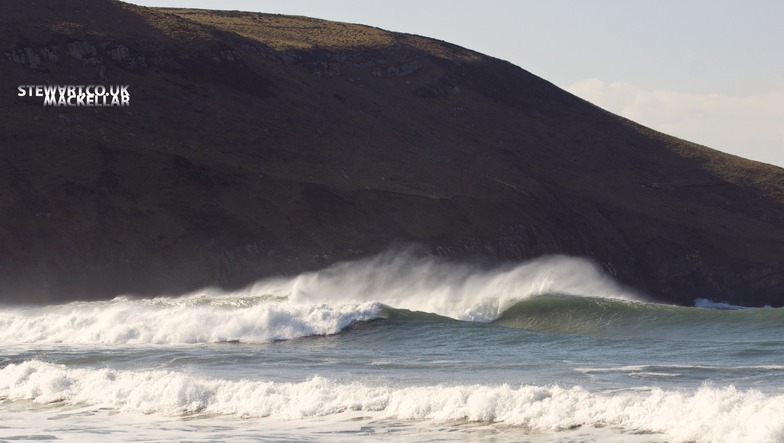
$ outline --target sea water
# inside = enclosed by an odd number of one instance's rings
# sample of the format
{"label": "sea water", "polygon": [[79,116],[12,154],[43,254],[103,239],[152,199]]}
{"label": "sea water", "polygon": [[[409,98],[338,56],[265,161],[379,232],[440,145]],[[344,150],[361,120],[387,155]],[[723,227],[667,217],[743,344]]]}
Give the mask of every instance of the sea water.
{"label": "sea water", "polygon": [[189,441],[193,442],[244,441],[366,441],[589,442],[784,442],[784,309],[742,309],[698,299],[694,308],[654,303],[617,284],[584,259],[549,257],[517,265],[492,268],[455,264],[406,254],[389,254],[287,279],[265,280],[236,293],[206,289],[193,294],[142,299],[119,297],[110,301],[69,303],[47,306],[8,306],[0,308],[0,441]]}

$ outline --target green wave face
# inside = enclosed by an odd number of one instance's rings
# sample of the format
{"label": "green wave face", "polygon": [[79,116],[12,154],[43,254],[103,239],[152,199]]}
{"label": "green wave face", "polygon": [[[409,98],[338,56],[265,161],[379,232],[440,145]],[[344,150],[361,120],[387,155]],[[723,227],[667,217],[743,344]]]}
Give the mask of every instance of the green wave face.
{"label": "green wave face", "polygon": [[421,323],[440,323],[459,322],[459,320],[433,313],[406,309],[396,308],[386,305],[382,305],[379,315],[383,318],[389,320],[394,320]]}
{"label": "green wave face", "polygon": [[723,337],[734,334],[741,340],[743,335],[763,333],[772,338],[784,340],[784,309],[765,309],[717,310],[613,299],[552,294],[530,298],[519,302],[504,311],[494,323],[501,326],[528,329],[540,331],[574,334],[623,336],[683,337],[710,338],[711,334],[719,334]]}

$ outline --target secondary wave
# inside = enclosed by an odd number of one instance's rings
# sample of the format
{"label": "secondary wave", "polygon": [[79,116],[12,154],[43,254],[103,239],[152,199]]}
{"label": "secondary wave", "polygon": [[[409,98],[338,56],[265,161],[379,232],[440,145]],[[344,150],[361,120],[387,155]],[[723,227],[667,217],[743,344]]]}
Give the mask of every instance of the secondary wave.
{"label": "secondary wave", "polygon": [[558,431],[582,426],[613,427],[632,431],[661,433],[674,441],[717,442],[772,442],[784,439],[784,395],[764,394],[758,391],[706,385],[694,390],[682,391],[655,389],[603,393],[591,392],[581,387],[486,385],[439,385],[414,387],[372,386],[360,383],[343,383],[317,376],[305,381],[282,383],[260,380],[229,380],[205,378],[190,374],[157,370],[129,371],[106,369],[76,369],[39,361],[10,364],[0,371],[0,397],[6,401],[30,401],[41,404],[90,405],[122,411],[164,415],[211,414],[293,420],[322,416],[337,416],[346,412],[361,411],[372,419],[495,422],[545,431]]}

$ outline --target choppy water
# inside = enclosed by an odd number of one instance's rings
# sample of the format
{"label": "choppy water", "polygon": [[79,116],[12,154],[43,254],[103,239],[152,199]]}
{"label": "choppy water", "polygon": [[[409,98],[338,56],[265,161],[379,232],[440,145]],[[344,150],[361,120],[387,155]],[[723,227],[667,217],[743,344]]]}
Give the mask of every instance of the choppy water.
{"label": "choppy water", "polygon": [[403,255],[387,255],[289,279],[266,281],[234,294],[205,291],[185,296],[137,300],[130,298],[59,305],[0,308],[0,441],[445,441],[784,442],[784,309],[718,309],[705,300],[690,308],[650,303],[614,283],[586,261],[555,256],[512,267],[484,270]]}

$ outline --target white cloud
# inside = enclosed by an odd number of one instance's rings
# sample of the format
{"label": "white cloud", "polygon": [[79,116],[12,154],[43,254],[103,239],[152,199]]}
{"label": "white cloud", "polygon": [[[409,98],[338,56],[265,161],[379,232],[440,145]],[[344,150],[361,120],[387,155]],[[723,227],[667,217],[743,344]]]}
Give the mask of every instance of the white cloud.
{"label": "white cloud", "polygon": [[597,79],[587,79],[569,85],[566,90],[607,110],[662,132],[740,156],[784,167],[784,85],[760,95],[736,96],[716,94],[704,95],[662,90],[646,90],[629,83],[619,82],[607,82]]}

